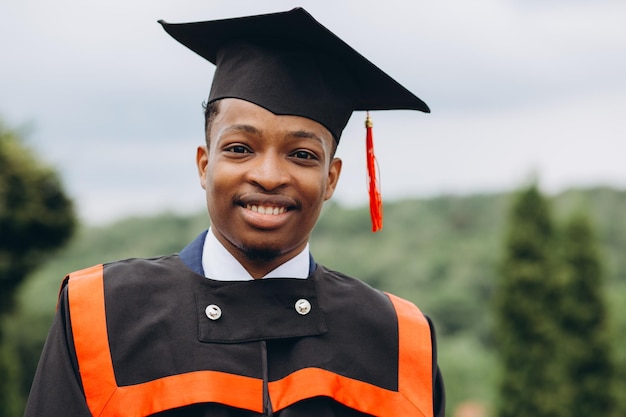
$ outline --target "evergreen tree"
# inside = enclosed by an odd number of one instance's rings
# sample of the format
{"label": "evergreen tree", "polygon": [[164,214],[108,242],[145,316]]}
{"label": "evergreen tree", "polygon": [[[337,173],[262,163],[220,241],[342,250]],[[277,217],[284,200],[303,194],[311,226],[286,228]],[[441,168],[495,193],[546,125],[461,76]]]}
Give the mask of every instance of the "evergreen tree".
{"label": "evergreen tree", "polygon": [[15,132],[8,129],[0,122],[0,315],[9,311],[12,305],[14,291],[22,280],[39,265],[51,250],[65,243],[72,234],[76,220],[72,203],[65,193],[55,172],[40,161],[31,150],[24,145],[22,140]]}
{"label": "evergreen tree", "polygon": [[25,383],[20,380],[19,362],[7,348],[4,338],[3,319],[13,306],[15,293],[20,283],[57,248],[67,241],[74,231],[76,219],[72,203],[65,193],[55,172],[40,161],[31,150],[24,146],[23,141],[16,132],[8,129],[0,121],[0,417],[15,415],[23,400],[18,388]]}
{"label": "evergreen tree", "polygon": [[600,255],[589,219],[584,214],[577,214],[565,225],[562,244],[565,284],[562,303],[562,328],[565,336],[562,350],[565,373],[568,383],[570,403],[568,415],[572,417],[605,416],[612,415],[616,403],[613,390],[615,365],[613,359],[606,306],[603,295],[604,285],[604,277]]}
{"label": "evergreen tree", "polygon": [[505,253],[501,274],[501,281],[496,287],[494,297],[496,312],[496,338],[503,372],[499,388],[499,401],[496,414],[500,417],[565,417],[563,386],[558,360],[559,330],[559,296],[561,288],[554,249],[555,237],[548,201],[542,196],[535,184],[519,193],[515,200],[510,214]]}

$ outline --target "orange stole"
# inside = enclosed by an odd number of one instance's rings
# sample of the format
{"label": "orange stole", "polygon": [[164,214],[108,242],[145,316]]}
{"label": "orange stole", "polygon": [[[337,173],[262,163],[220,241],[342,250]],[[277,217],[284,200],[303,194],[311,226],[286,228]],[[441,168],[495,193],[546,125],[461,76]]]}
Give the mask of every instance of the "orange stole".
{"label": "orange stole", "polygon": [[[88,407],[93,415],[104,417],[111,416],[142,417],[162,411],[198,403],[213,402],[263,413],[263,380],[216,371],[198,371],[165,377],[139,384],[118,387],[115,378],[108,340],[103,280],[103,265],[98,265],[70,274],[68,285],[69,309],[78,364]],[[307,368],[301,369],[279,380],[269,382],[269,392],[274,411],[279,411],[301,400],[319,396],[328,396],[345,405],[365,413],[380,416],[410,416],[433,417],[432,392],[432,359],[430,331],[427,321],[414,304],[389,294],[398,316],[399,340],[399,360],[398,391],[392,391],[317,368]]]}

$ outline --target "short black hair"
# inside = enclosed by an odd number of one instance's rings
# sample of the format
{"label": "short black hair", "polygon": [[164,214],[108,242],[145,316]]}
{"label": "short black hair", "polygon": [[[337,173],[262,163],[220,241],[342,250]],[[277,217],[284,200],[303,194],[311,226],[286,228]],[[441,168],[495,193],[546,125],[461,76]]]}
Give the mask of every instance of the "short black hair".
{"label": "short black hair", "polygon": [[203,102],[204,115],[205,123],[204,121],[205,135],[205,140],[208,147],[209,144],[209,139],[210,131],[212,123],[219,113],[220,108],[219,104],[219,100],[213,101],[207,104]]}

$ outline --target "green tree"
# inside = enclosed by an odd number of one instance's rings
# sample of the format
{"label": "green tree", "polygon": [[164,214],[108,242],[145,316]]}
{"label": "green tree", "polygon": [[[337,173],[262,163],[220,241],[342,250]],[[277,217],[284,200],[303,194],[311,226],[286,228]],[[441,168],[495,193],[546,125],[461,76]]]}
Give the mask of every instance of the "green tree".
{"label": "green tree", "polygon": [[568,384],[570,402],[568,415],[572,417],[605,416],[612,416],[616,402],[613,389],[615,366],[611,345],[607,309],[604,297],[605,284],[602,263],[594,232],[587,216],[578,212],[564,227],[562,244],[565,284],[562,303],[562,329],[565,336],[561,352]]}
{"label": "green tree", "polygon": [[20,282],[44,260],[51,250],[59,247],[67,241],[74,231],[76,219],[71,201],[66,195],[54,170],[40,162],[31,150],[26,147],[15,132],[7,129],[0,122],[0,313],[6,313],[11,307],[13,294]]}
{"label": "green tree", "polygon": [[502,369],[496,415],[500,417],[556,417],[567,416],[563,401],[564,397],[559,362],[555,360],[558,356],[560,331],[559,327],[559,296],[561,287],[554,248],[556,238],[548,202],[539,191],[537,186],[533,185],[519,193],[514,201],[509,220],[505,252],[501,273],[501,280],[496,287],[494,297],[496,313],[496,338]]}
{"label": "green tree", "polygon": [[20,283],[56,249],[67,241],[75,229],[76,218],[71,201],[66,195],[54,170],[42,163],[26,145],[16,132],[8,129],[0,121],[0,417],[15,415],[16,405],[20,401],[19,386],[20,387],[18,363],[7,348],[3,335],[3,319],[12,308],[16,291]]}

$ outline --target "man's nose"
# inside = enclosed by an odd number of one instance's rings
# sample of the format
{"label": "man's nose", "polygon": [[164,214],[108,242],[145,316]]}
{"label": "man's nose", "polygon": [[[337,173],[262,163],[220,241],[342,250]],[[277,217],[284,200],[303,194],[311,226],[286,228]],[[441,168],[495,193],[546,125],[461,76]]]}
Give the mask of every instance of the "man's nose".
{"label": "man's nose", "polygon": [[248,172],[248,180],[257,185],[266,191],[271,191],[281,187],[288,183],[290,179],[286,160],[276,153],[269,152],[258,155],[255,159],[253,164]]}

